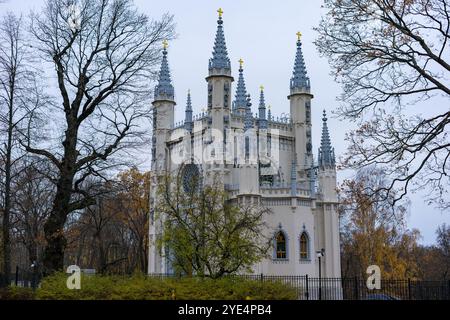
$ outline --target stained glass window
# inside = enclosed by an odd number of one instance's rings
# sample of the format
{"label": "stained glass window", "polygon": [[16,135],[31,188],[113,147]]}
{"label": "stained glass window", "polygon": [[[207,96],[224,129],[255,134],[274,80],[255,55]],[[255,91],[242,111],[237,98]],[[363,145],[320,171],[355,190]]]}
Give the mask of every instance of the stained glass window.
{"label": "stained glass window", "polygon": [[305,260],[309,258],[308,255],[308,236],[304,233],[303,232],[300,238],[300,259]]}
{"label": "stained glass window", "polygon": [[184,166],[182,174],[182,178],[183,188],[185,192],[192,192],[194,187],[196,189],[199,185],[199,183],[200,173],[197,165],[193,164],[188,164]]}
{"label": "stained glass window", "polygon": [[279,259],[285,259],[287,258],[286,247],[286,239],[284,233],[280,231],[277,235],[276,238],[276,258]]}

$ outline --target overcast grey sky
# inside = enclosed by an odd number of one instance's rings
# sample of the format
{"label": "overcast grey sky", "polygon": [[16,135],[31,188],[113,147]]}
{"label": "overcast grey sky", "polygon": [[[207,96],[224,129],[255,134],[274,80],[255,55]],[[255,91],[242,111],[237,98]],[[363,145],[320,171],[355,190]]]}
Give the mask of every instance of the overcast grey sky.
{"label": "overcast grey sky", "polygon": [[[335,99],[339,94],[340,88],[329,74],[330,69],[326,60],[319,57],[312,42],[317,35],[312,29],[317,25],[324,10],[320,8],[323,1],[317,0],[285,0],[281,1],[259,0],[234,1],[230,0],[167,0],[161,1],[135,0],[138,7],[152,18],[157,18],[167,12],[174,14],[177,27],[178,38],[169,45],[169,60],[177,99],[176,121],[182,121],[187,91],[191,89],[194,113],[198,113],[206,106],[207,88],[205,79],[215,36],[217,16],[217,8],[222,7],[224,11],[224,27],[227,46],[233,69],[233,75],[237,78],[238,61],[241,57],[244,61],[246,85],[254,103],[253,112],[257,111],[258,89],[261,84],[265,86],[266,102],[272,106],[272,111],[275,116],[289,112],[289,103],[287,99],[295,54],[296,40],[295,32],[299,31],[303,32],[304,55],[315,98],[313,102],[313,133],[314,151],[318,148],[320,140],[322,110],[332,111],[338,104]],[[410,194],[411,205],[408,223],[409,227],[419,229],[423,235],[422,243],[429,244],[435,242],[435,229],[443,222],[450,223],[450,213],[444,213],[425,204],[420,194]],[[346,149],[344,134],[352,125],[330,117],[329,124],[332,142],[339,157]],[[45,0],[10,0],[0,5],[0,12],[11,11],[27,13],[31,10],[39,10]],[[339,174],[339,180],[349,176],[348,172]],[[428,101],[430,108],[433,102]],[[425,110],[429,106],[424,104]]]}

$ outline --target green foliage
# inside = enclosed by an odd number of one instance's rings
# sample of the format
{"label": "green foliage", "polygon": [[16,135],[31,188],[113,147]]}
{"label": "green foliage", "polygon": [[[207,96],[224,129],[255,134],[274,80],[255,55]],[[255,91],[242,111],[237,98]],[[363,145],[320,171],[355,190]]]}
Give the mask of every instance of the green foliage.
{"label": "green foliage", "polygon": [[296,290],[293,288],[279,282],[264,282],[253,280],[245,280],[241,278],[223,278],[214,280],[209,278],[168,278],[164,279],[139,275],[130,277],[114,276],[82,276],[81,285],[81,290],[68,290],[66,286],[67,274],[57,274],[43,280],[41,287],[36,294],[37,299],[48,300],[174,300],[276,300],[293,300],[297,298]]}
{"label": "green foliage", "polygon": [[271,210],[246,199],[238,204],[233,204],[228,201],[228,194],[221,188],[219,178],[215,177],[212,184],[205,185],[201,188],[195,187],[201,184],[196,177],[191,177],[190,185],[182,178],[182,171],[178,174],[169,174],[162,178],[158,187],[158,197],[156,212],[156,220],[163,220],[163,234],[157,241],[158,248],[169,261],[177,274],[198,275],[206,275],[212,278],[219,278],[226,275],[251,272],[251,267],[266,256],[271,244],[271,239],[268,235],[265,217],[271,214]]}
{"label": "green foliage", "polygon": [[28,288],[12,287],[8,287],[10,288],[0,289],[0,300],[33,300],[34,298],[34,293],[32,289]]}

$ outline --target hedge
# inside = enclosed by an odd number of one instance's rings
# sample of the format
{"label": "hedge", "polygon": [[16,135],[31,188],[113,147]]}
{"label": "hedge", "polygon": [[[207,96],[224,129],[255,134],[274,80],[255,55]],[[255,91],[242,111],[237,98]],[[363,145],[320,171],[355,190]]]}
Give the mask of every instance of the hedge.
{"label": "hedge", "polygon": [[66,286],[67,274],[59,274],[45,278],[36,292],[35,298],[43,300],[175,300],[293,300],[298,297],[295,289],[279,282],[262,282],[254,280],[246,280],[239,278],[208,279],[192,278],[157,278],[138,275],[130,277],[116,276],[88,276],[82,275],[81,282],[81,290],[68,290]]}
{"label": "hedge", "polygon": [[31,300],[35,299],[35,294],[32,289],[26,288],[15,287],[12,287],[8,288],[4,288],[0,289],[0,300]]}

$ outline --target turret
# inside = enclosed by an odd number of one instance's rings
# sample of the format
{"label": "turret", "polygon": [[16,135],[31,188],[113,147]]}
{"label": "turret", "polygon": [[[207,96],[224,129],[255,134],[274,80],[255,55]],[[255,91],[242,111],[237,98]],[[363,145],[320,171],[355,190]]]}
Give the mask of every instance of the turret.
{"label": "turret", "polygon": [[152,162],[153,170],[160,171],[165,170],[166,158],[165,142],[174,123],[174,109],[176,104],[174,100],[174,88],[172,84],[168,62],[168,50],[167,52],[168,45],[167,41],[164,41],[162,54],[163,54],[160,72],[158,82],[154,90],[153,113],[154,130],[153,137],[153,148],[152,153],[153,157]]}
{"label": "turret", "polygon": [[243,62],[242,57],[239,61],[240,66],[239,69],[239,75],[236,90],[235,100],[233,103],[233,112],[241,115],[245,115],[245,112],[247,108],[247,93],[246,89],[244,76],[243,71],[243,66],[244,60]]}
{"label": "turret", "polygon": [[169,138],[170,132],[173,127],[174,121],[174,109],[176,104],[174,100],[174,88],[172,84],[168,62],[167,41],[163,41],[162,59],[158,82],[154,90],[153,113],[152,162],[152,171],[150,197],[150,215],[149,232],[150,236],[149,245],[148,269],[149,273],[154,273],[167,272],[167,265],[159,253],[156,243],[156,235],[161,233],[161,221],[156,210],[158,181],[168,168],[168,153],[166,149],[166,142]]}
{"label": "turret", "polygon": [[191,95],[190,90],[188,91],[186,107],[185,112],[185,124],[184,122],[185,128],[186,130],[192,133],[193,127],[193,112],[191,99]]}
{"label": "turret", "polygon": [[340,250],[339,241],[339,216],[337,208],[338,200],[336,186],[336,176],[335,155],[331,142],[328,129],[326,112],[324,110],[323,117],[323,125],[322,130],[321,145],[319,149],[318,166],[318,178],[320,194],[319,199],[322,203],[322,210],[317,213],[323,223],[322,233],[319,237],[319,247],[324,248],[326,253],[324,273],[326,277],[333,277],[340,274],[340,259],[339,254]]}
{"label": "turret", "polygon": [[246,100],[247,100],[244,118],[244,160],[240,167],[240,184],[239,182],[240,189],[240,193],[246,195],[248,194],[259,195],[259,178],[258,167],[257,144],[256,130],[254,126],[254,119],[251,108],[252,105],[250,96],[248,93]]}
{"label": "turret", "polygon": [[259,117],[258,122],[260,130],[261,129],[267,129],[266,107],[265,102],[264,90],[264,86],[261,85],[260,88],[260,96],[259,109],[258,107],[259,113]]}
{"label": "turret", "polygon": [[218,10],[219,15],[216,36],[213,51],[213,55],[209,62],[209,74],[206,79],[208,83],[208,112],[210,119],[210,127],[218,132],[213,132],[214,135],[221,131],[223,138],[225,127],[229,127],[230,119],[231,97],[231,85],[233,81],[231,74],[231,66],[227,51],[223,27],[223,22],[222,17],[223,13],[222,8]]}
{"label": "turret", "polygon": [[334,148],[332,147],[327,124],[328,119],[327,118],[326,112],[324,109],[323,114],[323,123],[322,130],[321,145],[319,149],[319,166],[323,169],[335,169],[335,155]]}
{"label": "turret", "polygon": [[310,80],[308,76],[303,56],[301,38],[302,34],[298,31],[297,36],[297,48],[294,66],[293,75],[290,82],[290,94],[288,98],[290,101],[290,112],[293,125],[295,140],[295,153],[297,156],[299,180],[303,181],[307,181],[307,173],[313,164],[311,125],[311,101],[313,96],[310,92]]}
{"label": "turret", "polygon": [[319,184],[322,194],[324,201],[337,201],[336,186],[336,168],[335,155],[334,148],[332,147],[328,128],[327,124],[327,120],[326,110],[323,113],[323,122],[321,144],[319,151],[318,161],[319,169],[318,175],[319,177]]}

